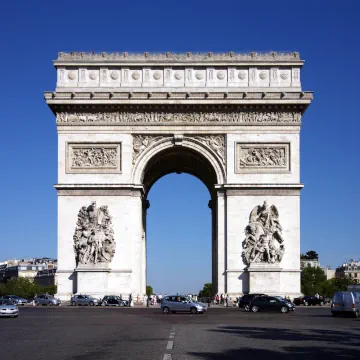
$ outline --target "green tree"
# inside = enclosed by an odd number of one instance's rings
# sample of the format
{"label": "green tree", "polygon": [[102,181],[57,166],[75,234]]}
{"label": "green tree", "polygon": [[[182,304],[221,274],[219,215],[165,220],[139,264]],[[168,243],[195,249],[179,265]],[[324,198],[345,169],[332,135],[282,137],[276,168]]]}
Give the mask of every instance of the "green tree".
{"label": "green tree", "polygon": [[340,291],[346,291],[348,286],[350,285],[357,284],[357,281],[348,277],[341,277],[339,278],[335,278],[327,280],[324,284],[322,294],[325,296],[332,297],[335,292]]}
{"label": "green tree", "polygon": [[150,285],[146,286],[146,295],[149,296],[153,294],[153,290],[152,286],[148,286]]}
{"label": "green tree", "polygon": [[313,295],[317,293],[320,294],[322,293],[326,280],[326,276],[324,272],[321,268],[317,267],[307,267],[302,270],[301,277],[301,290],[303,294],[308,295]]}
{"label": "green tree", "polygon": [[302,253],[300,254],[300,258],[303,260],[318,260],[319,258],[319,256],[317,252],[313,250],[311,250],[309,251],[304,254]]}
{"label": "green tree", "polygon": [[201,297],[211,297],[212,295],[212,283],[205,283],[202,290],[200,291],[198,296]]}

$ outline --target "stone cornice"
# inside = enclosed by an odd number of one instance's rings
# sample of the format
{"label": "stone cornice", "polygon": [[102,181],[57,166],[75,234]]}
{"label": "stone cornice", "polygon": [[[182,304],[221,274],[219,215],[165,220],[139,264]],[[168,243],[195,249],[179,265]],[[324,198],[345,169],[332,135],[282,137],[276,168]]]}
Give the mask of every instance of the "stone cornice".
{"label": "stone cornice", "polygon": [[56,92],[46,92],[43,94],[48,105],[63,104],[91,104],[96,105],[137,104],[213,104],[298,104],[309,105],[313,97],[313,92],[232,92],[228,91],[210,92],[160,92],[136,91],[132,92],[128,91],[103,91],[99,92],[83,91],[61,91]]}
{"label": "stone cornice", "polygon": [[104,52],[100,53],[90,52],[58,52],[58,58],[54,62],[56,65],[64,63],[73,62],[81,63],[82,62],[99,62],[104,63],[108,62],[125,63],[146,63],[153,62],[176,63],[182,63],[186,64],[196,62],[205,63],[224,62],[228,63],[268,61],[273,62],[290,62],[303,63],[298,52],[278,52],[256,53],[258,52],[242,53],[229,52],[225,53],[215,53],[211,52],[205,53],[194,53],[190,52],[184,53],[173,53],[169,52],[163,53],[151,53],[147,52],[141,53],[136,53],[120,52],[110,53]]}

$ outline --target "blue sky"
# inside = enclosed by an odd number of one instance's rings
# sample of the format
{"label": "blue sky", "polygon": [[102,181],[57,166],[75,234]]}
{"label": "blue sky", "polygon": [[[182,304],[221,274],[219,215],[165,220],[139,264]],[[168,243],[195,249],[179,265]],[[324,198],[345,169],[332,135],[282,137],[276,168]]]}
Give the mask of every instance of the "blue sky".
{"label": "blue sky", "polygon": [[[125,2],[108,0],[103,2],[87,1],[7,1],[2,4],[0,17],[1,71],[0,101],[1,105],[1,124],[0,141],[1,165],[0,188],[2,204],[0,208],[1,240],[0,259],[36,256],[56,256],[56,193],[52,186],[57,180],[57,137],[54,117],[43,100],[43,92],[55,88],[55,72],[52,63],[59,51],[127,51],[131,52],[158,51],[186,52],[217,51],[298,51],[306,62],[302,72],[302,89],[315,91],[315,99],[303,118],[301,141],[301,179],[305,184],[301,199],[301,251],[316,250],[320,255],[321,264],[336,266],[347,258],[360,258],[360,239],[357,224],[360,215],[359,176],[359,129],[358,91],[360,78],[359,17],[360,5],[359,1],[241,1],[141,1]],[[148,282],[158,291],[198,291],[203,283],[211,279],[210,211],[207,206],[209,195],[204,185],[195,178],[183,174],[164,177],[153,186],[150,193],[151,208],[148,213]]]}

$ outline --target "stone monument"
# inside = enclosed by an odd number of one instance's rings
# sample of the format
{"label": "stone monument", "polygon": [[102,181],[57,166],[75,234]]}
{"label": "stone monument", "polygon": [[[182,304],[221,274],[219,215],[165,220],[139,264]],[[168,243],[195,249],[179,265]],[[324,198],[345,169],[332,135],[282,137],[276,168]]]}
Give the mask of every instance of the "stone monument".
{"label": "stone monument", "polygon": [[302,117],[314,95],[301,89],[300,72],[303,62],[298,53],[249,53],[165,54],[93,53],[60,53],[54,63],[57,73],[56,91],[45,93],[45,100],[56,117],[58,136],[58,182],[55,186],[58,194],[58,297],[68,300],[73,293],[86,293],[96,296],[111,294],[144,294],[146,287],[146,215],[149,204],[147,197],[150,188],[160,177],[173,172],[186,172],[199,178],[208,187],[212,222],[212,280],[214,292],[225,292],[232,296],[255,292],[294,297],[300,294],[300,191],[303,186],[300,181],[299,143]]}

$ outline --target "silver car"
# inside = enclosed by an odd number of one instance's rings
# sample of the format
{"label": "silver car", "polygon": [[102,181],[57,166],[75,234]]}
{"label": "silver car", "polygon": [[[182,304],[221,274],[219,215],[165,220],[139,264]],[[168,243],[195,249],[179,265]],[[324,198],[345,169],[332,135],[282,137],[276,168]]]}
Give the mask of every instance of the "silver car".
{"label": "silver car", "polygon": [[25,299],[21,297],[14,295],[5,295],[0,298],[0,300],[10,300],[13,304],[18,305],[24,305],[28,303],[27,299]]}
{"label": "silver car", "polygon": [[36,296],[34,299],[34,305],[37,306],[42,305],[55,306],[59,306],[61,305],[61,301],[53,296],[51,295],[44,294],[42,295]]}
{"label": "silver car", "polygon": [[166,314],[170,313],[183,312],[189,312],[193,314],[202,313],[207,312],[207,307],[204,303],[195,302],[191,300],[185,296],[181,295],[171,295],[164,298],[161,303],[161,308],[162,312]]}
{"label": "silver car", "polygon": [[100,305],[100,300],[95,298],[88,295],[83,295],[79,294],[81,295],[74,295],[71,299],[71,304],[72,306],[83,305],[95,306]]}
{"label": "silver car", "polygon": [[18,317],[19,313],[19,311],[17,307],[11,300],[7,299],[2,299],[4,300],[0,300],[0,317],[11,317],[15,318]]}

